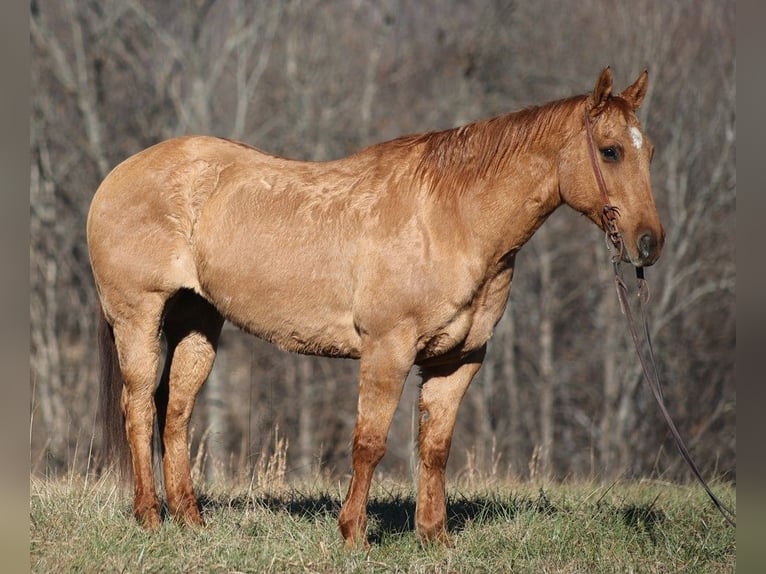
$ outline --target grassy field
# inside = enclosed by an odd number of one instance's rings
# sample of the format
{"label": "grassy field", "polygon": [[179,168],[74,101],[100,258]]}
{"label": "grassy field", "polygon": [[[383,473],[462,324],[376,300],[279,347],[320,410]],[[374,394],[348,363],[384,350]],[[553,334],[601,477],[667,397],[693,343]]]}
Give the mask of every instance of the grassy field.
{"label": "grassy field", "polygon": [[[698,487],[649,482],[600,485],[587,483],[539,485],[496,482],[482,487],[453,487],[449,492],[449,527],[454,547],[420,546],[413,531],[414,493],[410,486],[386,481],[374,484],[370,505],[370,550],[345,551],[335,522],[342,494],[340,485],[312,484],[270,490],[249,488],[219,490],[199,486],[206,528],[184,528],[168,519],[157,533],[144,532],[132,518],[129,493],[107,480],[88,482],[78,477],[55,481],[31,479],[31,571],[36,572],[529,572],[734,572],[736,561],[735,529],[725,524]],[[718,483],[714,487],[726,504],[734,504],[735,488]]]}

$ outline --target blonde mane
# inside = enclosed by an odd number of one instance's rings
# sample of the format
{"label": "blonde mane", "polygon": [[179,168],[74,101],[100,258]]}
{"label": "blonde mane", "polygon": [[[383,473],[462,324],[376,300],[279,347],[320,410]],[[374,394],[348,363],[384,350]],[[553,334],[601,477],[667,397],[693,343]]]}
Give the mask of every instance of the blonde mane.
{"label": "blonde mane", "polygon": [[422,154],[415,168],[415,179],[432,194],[442,198],[467,193],[474,184],[479,184],[495,177],[505,169],[512,158],[554,133],[559,133],[585,98],[583,95],[570,98],[529,108],[451,129],[403,137],[388,143],[395,145],[422,149]]}

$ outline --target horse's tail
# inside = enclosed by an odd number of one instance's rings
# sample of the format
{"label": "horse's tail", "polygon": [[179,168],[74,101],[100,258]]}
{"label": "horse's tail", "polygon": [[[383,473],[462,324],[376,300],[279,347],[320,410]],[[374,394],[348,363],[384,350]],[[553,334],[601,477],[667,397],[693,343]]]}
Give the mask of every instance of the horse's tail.
{"label": "horse's tail", "polygon": [[119,364],[113,329],[107,320],[102,307],[99,305],[98,341],[100,370],[99,425],[101,430],[102,450],[101,462],[103,467],[107,468],[111,466],[120,478],[127,479],[130,475],[130,453],[126,434],[124,414],[121,405],[121,395],[124,383]]}

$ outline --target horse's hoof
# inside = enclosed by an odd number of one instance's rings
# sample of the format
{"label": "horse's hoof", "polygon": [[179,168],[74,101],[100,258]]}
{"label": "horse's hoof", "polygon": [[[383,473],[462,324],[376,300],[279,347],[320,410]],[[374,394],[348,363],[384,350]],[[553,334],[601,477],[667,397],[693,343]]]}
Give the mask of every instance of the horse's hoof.
{"label": "horse's hoof", "polygon": [[136,517],[140,525],[147,530],[156,530],[160,528],[161,520],[159,509],[152,507],[140,512],[136,511]]}
{"label": "horse's hoof", "polygon": [[370,545],[365,535],[356,537],[346,538],[345,541],[344,547],[346,551],[352,551],[361,550],[366,551],[370,549]]}
{"label": "horse's hoof", "polygon": [[441,544],[449,549],[454,546],[446,530],[442,525],[436,528],[417,527],[417,535],[422,545],[426,546],[436,544]]}
{"label": "horse's hoof", "polygon": [[175,521],[185,526],[194,527],[201,527],[205,525],[204,521],[201,515],[196,499],[192,498],[171,511]]}
{"label": "horse's hoof", "polygon": [[369,549],[370,546],[365,534],[366,526],[364,523],[360,524],[358,520],[339,520],[339,525],[341,533],[345,541],[345,549],[349,551],[357,549]]}

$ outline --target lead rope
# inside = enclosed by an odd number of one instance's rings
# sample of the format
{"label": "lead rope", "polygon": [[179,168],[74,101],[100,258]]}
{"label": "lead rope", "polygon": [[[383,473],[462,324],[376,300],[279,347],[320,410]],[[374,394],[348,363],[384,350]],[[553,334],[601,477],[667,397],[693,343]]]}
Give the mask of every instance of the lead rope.
{"label": "lead rope", "polygon": [[621,310],[626,317],[632,340],[642,368],[644,380],[650,389],[680,452],[695,477],[726,521],[736,528],[736,514],[728,507],[721,502],[708,485],[691,456],[664,402],[658,370],[656,365],[645,306],[649,300],[649,288],[642,267],[636,267],[639,303],[652,373],[643,354],[628,298],[628,291],[619,267],[623,257],[624,243],[616,223],[619,211],[616,207],[609,204],[606,187],[600,167],[597,160],[589,115],[590,109],[586,104],[584,114],[584,122],[591,163],[604,204],[601,216],[605,231],[607,247],[616,251],[611,257],[615,278],[615,285]]}
{"label": "lead rope", "polygon": [[650,299],[649,285],[644,276],[644,267],[636,267],[637,289],[637,294],[644,333],[655,382],[658,392],[662,398],[662,388],[660,382],[660,378],[654,357],[653,346],[648,321],[648,314],[645,309]]}
{"label": "lead rope", "polygon": [[643,268],[635,268],[639,285],[638,297],[644,322],[644,329],[647,342],[649,361],[652,367],[653,377],[651,373],[646,359],[641,351],[638,335],[628,299],[627,288],[618,268],[620,262],[615,262],[614,266],[615,274],[615,284],[621,309],[626,318],[632,339],[643,371],[644,379],[649,387],[682,456],[687,463],[695,477],[726,521],[736,528],[736,514],[715,495],[705,480],[691,456],[664,402],[659,375],[657,369],[644,308],[644,300],[648,285],[643,274]]}

